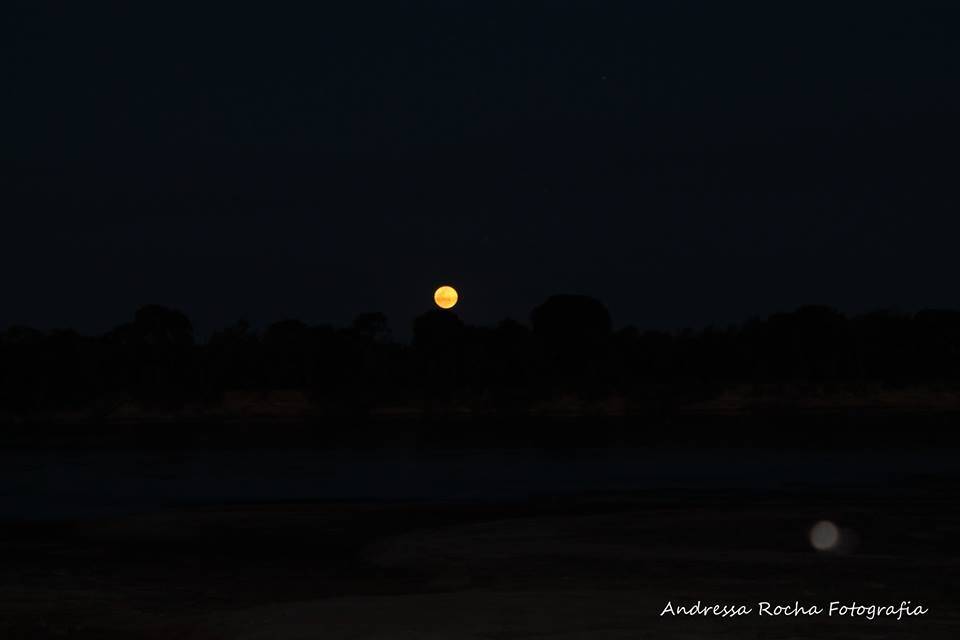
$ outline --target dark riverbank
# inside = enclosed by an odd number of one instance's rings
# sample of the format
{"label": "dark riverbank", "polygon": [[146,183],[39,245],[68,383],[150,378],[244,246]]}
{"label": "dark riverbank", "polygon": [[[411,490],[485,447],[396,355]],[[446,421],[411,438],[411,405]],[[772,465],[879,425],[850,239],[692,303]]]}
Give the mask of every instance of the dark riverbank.
{"label": "dark riverbank", "polygon": [[[960,626],[953,557],[960,491],[953,413],[819,415],[687,416],[683,421],[660,418],[383,419],[13,425],[4,429],[0,543],[0,637],[27,640],[66,637],[87,640],[153,639],[224,640],[346,638],[365,640],[490,638],[629,639],[647,636],[685,640],[723,632],[737,637],[832,638],[956,638]],[[931,613],[906,622],[816,618],[669,619],[659,616],[666,602],[769,602],[921,602]],[[821,519],[836,522],[850,542],[839,554],[814,552],[807,534]]]}
{"label": "dark riverbank", "polygon": [[[719,633],[745,637],[836,638],[955,638],[960,628],[955,579],[956,490],[940,484],[868,490],[810,490],[766,493],[665,491],[534,501],[505,505],[313,503],[170,510],[136,516],[4,526],[0,531],[4,563],[0,578],[0,630],[4,638],[107,640],[172,637],[201,640],[344,638],[367,640],[543,637],[565,639],[696,638]],[[731,603],[766,601],[922,603],[931,613],[908,621],[812,618],[674,619],[659,616],[667,601],[692,603],[698,600]],[[826,517],[848,529],[858,542],[843,555],[814,552],[806,536],[811,524]]]}

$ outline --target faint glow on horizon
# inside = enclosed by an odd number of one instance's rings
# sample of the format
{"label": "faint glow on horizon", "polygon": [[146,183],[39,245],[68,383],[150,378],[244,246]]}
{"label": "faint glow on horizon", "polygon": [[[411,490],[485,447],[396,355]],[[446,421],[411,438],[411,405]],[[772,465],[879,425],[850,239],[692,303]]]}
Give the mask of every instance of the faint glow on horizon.
{"label": "faint glow on horizon", "polygon": [[446,285],[442,285],[434,292],[434,300],[438,307],[445,309],[449,309],[456,305],[458,301],[458,293],[452,286]]}
{"label": "faint glow on horizon", "polygon": [[841,534],[837,526],[831,521],[824,520],[816,523],[811,529],[809,535],[810,541],[813,547],[819,551],[830,551],[835,549],[840,542]]}

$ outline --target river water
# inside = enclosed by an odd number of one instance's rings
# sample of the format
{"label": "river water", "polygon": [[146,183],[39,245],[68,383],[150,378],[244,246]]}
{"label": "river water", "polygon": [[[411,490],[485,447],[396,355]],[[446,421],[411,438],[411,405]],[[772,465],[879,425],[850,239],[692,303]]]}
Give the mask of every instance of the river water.
{"label": "river water", "polygon": [[895,486],[914,477],[958,478],[957,450],[863,451],[828,451],[753,449],[631,449],[548,452],[536,450],[326,450],[273,448],[258,450],[21,449],[0,451],[0,518],[7,520],[72,518],[150,511],[160,508],[238,503],[327,500],[499,502],[590,493],[668,489],[703,489],[781,490],[793,487],[862,487]]}

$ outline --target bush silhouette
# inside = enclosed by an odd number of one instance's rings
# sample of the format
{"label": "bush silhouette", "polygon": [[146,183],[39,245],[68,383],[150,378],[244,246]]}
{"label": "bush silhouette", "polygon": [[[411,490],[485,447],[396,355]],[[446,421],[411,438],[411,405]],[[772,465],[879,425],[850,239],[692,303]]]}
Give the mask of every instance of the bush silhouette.
{"label": "bush silhouette", "polygon": [[871,385],[960,385],[960,311],[926,310],[911,314],[883,310],[849,318],[827,306],[809,306],[728,327],[678,331],[644,331],[628,326],[613,333],[610,314],[600,301],[585,296],[557,295],[532,310],[530,327],[510,319],[492,327],[468,327],[453,311],[433,310],[414,319],[412,345],[392,341],[386,316],[376,312],[360,314],[345,329],[284,319],[257,333],[244,321],[214,332],[206,343],[195,342],[191,322],[182,312],[157,305],[141,306],[130,321],[96,338],[67,330],[47,331],[14,326],[0,333],[0,415],[28,415],[44,411],[107,410],[127,398],[149,407],[178,409],[188,402],[214,402],[228,390],[302,389],[329,410],[362,411],[380,406],[433,406],[438,402],[454,402],[487,410],[522,411],[541,400],[572,394],[591,399],[616,394],[652,405],[664,398],[692,398],[741,385],[825,386],[838,384]]}
{"label": "bush silhouette", "polygon": [[533,334],[537,339],[542,350],[543,378],[567,388],[580,386],[591,392],[600,384],[603,365],[607,358],[612,324],[609,312],[601,302],[590,297],[577,295],[555,295],[534,309],[531,315]]}

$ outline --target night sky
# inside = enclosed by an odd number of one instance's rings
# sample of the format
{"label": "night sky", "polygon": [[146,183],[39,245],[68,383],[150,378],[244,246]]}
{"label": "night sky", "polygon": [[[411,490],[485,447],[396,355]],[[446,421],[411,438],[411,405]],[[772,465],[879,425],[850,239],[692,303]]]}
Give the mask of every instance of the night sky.
{"label": "night sky", "polygon": [[491,323],[508,315],[524,320],[533,306],[554,292],[586,293],[606,301],[617,325],[670,328],[723,323],[815,302],[854,312],[882,308],[958,307],[958,114],[960,110],[960,10],[950,3],[476,2],[428,2],[257,3],[256,8],[174,9],[164,2],[104,8],[98,3],[20,3],[0,9],[2,104],[0,268],[0,327],[18,324],[99,332],[128,319],[139,304],[153,302],[182,308],[201,332],[245,318],[257,326],[286,317],[343,324],[360,311],[383,310],[401,336],[414,315],[430,308],[433,287],[448,281],[461,289],[460,316],[470,323]]}

